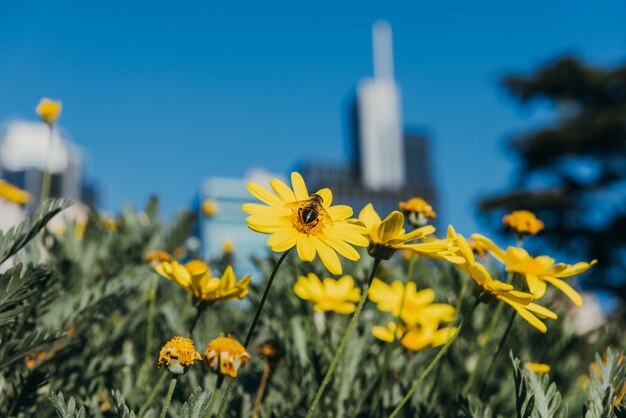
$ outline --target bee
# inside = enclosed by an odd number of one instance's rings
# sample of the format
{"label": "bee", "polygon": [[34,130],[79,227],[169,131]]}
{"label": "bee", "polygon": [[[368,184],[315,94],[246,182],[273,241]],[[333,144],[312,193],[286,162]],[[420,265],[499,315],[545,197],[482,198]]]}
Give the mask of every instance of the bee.
{"label": "bee", "polygon": [[292,202],[287,204],[287,206],[295,210],[297,209],[299,218],[303,224],[313,227],[320,221],[320,215],[332,225],[332,221],[323,206],[323,198],[317,194],[313,194],[306,200]]}

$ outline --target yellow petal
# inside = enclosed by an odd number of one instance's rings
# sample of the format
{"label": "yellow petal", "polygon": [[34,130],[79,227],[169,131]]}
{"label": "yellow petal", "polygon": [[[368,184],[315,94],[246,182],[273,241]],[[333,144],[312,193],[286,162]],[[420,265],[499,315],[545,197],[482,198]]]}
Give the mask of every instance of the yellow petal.
{"label": "yellow petal", "polygon": [[541,318],[557,319],[558,318],[557,314],[546,308],[542,306],[535,303],[531,303],[527,305],[526,304],[525,308],[530,311],[532,312]]}
{"label": "yellow petal", "polygon": [[401,234],[404,224],[404,217],[401,213],[397,211],[393,211],[378,227],[377,232],[379,239],[384,243],[389,241]]}
{"label": "yellow petal", "polygon": [[445,344],[455,335],[457,331],[457,327],[449,327],[447,328],[443,328],[436,331],[433,335],[431,344],[434,348]]}
{"label": "yellow petal", "polygon": [[261,204],[253,203],[247,203],[242,205],[242,211],[249,214],[254,215],[259,215],[265,217],[278,217],[283,216],[288,213],[288,210],[284,210],[278,209],[274,207]]}
{"label": "yellow petal", "polygon": [[330,189],[326,188],[324,188],[319,190],[315,193],[318,195],[322,198],[324,208],[328,211],[332,203],[333,199],[332,193]]}
{"label": "yellow petal", "polygon": [[341,263],[335,251],[329,246],[317,237],[313,237],[313,242],[322,262],[329,271],[333,274],[338,275],[342,273]]}
{"label": "yellow petal", "polygon": [[523,306],[500,296],[496,297],[508,304],[517,311],[519,315],[531,325],[541,332],[546,334],[547,329],[546,325],[530,312]]}
{"label": "yellow petal", "polygon": [[339,253],[343,256],[350,260],[355,261],[360,259],[360,253],[356,250],[350,245],[344,241],[336,238],[330,234],[323,239],[328,245]]}
{"label": "yellow petal", "polygon": [[500,262],[505,263],[504,258],[505,260],[505,252],[501,249],[492,241],[487,237],[480,234],[472,234],[471,237],[476,244],[481,247],[487,248],[490,253]]}
{"label": "yellow petal", "polygon": [[542,298],[545,293],[547,288],[546,283],[535,275],[531,274],[526,274],[525,277],[529,290],[535,299]]}
{"label": "yellow petal", "polygon": [[349,206],[345,205],[336,205],[327,209],[327,211],[333,221],[341,220],[346,219],[351,217],[353,213],[353,209]]}
{"label": "yellow petal", "polygon": [[299,256],[301,260],[309,262],[315,258],[316,252],[312,239],[308,236],[303,234],[298,234],[297,239],[297,251]]}
{"label": "yellow petal", "polygon": [[380,340],[387,342],[393,342],[395,338],[394,333],[394,331],[389,329],[389,328],[381,326],[374,326],[372,329],[372,333],[374,337]]}
{"label": "yellow petal", "polygon": [[361,222],[362,221],[367,228],[370,229],[376,225],[380,224],[382,221],[371,203],[368,203],[360,212],[358,218]]}
{"label": "yellow petal", "polygon": [[304,181],[301,175],[297,172],[291,172],[291,180],[295,196],[298,201],[302,200],[306,200],[310,197]]}
{"label": "yellow petal", "polygon": [[257,198],[267,204],[282,211],[287,210],[284,206],[285,202],[280,199],[280,198],[263,187],[254,183],[247,183],[247,188],[250,193]]}
{"label": "yellow petal", "polygon": [[322,284],[318,277],[314,273],[310,273],[307,277],[300,276],[294,286],[294,291],[298,297],[304,300],[319,300],[324,297]]}
{"label": "yellow petal", "polygon": [[569,284],[564,281],[560,279],[555,278],[546,276],[543,276],[544,280],[550,283],[566,295],[575,305],[579,307],[583,306],[582,296],[572,288]]}
{"label": "yellow petal", "polygon": [[293,191],[283,182],[277,178],[273,178],[270,182],[271,187],[285,203],[293,202],[297,200]]}
{"label": "yellow petal", "polygon": [[297,240],[298,234],[294,229],[281,229],[273,234],[268,240],[268,244],[274,251],[279,252],[283,252],[291,248],[295,245]]}

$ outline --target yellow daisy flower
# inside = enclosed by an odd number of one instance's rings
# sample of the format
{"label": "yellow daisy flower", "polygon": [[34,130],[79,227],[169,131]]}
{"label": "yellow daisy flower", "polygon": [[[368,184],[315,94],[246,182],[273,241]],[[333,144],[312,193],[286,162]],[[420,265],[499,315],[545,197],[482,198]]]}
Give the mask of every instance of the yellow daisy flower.
{"label": "yellow daisy flower", "polygon": [[532,302],[534,297],[529,293],[519,291],[515,290],[513,286],[493,279],[484,266],[476,262],[471,248],[468,242],[461,234],[457,234],[451,225],[448,230],[448,239],[452,240],[458,249],[458,254],[464,261],[461,263],[455,263],[462,270],[467,273],[481,290],[484,296],[503,301],[513,308],[519,315],[531,325],[544,334],[547,330],[546,325],[540,320],[545,318],[556,319],[557,315],[548,309]]}
{"label": "yellow daisy flower", "polygon": [[430,225],[424,226],[407,233],[404,229],[404,215],[400,212],[394,211],[382,220],[370,202],[361,211],[358,218],[359,222],[363,224],[367,230],[366,234],[369,240],[368,252],[371,256],[385,260],[390,258],[397,250],[404,249],[409,249],[415,253],[431,257],[432,254],[441,253],[442,257],[448,252],[450,246],[448,240],[435,240],[428,242],[413,244],[407,244],[407,242],[425,238],[435,232],[435,228]]}
{"label": "yellow daisy flower", "polygon": [[587,263],[582,261],[570,266],[564,263],[554,264],[555,260],[548,256],[531,257],[527,251],[519,247],[508,247],[506,253],[488,238],[479,234],[473,234],[472,238],[488,249],[494,257],[506,266],[506,271],[517,273],[524,277],[529,290],[535,299],[539,299],[545,294],[548,282],[553,285],[567,296],[573,303],[579,307],[583,305],[582,296],[577,292],[566,282],[562,279],[584,273],[597,263],[597,259]]}
{"label": "yellow daisy flower", "polygon": [[[377,304],[377,308],[381,311],[385,312],[389,312],[396,317],[400,315],[403,322],[410,326],[417,324],[423,325],[432,322],[452,322],[454,318],[455,308],[451,305],[439,303],[433,303],[435,299],[435,293],[433,289],[426,289],[417,291],[415,282],[408,282],[406,286],[400,281],[396,280],[390,285],[375,277],[372,283],[368,296],[371,301]],[[402,309],[399,308],[402,303]]]}
{"label": "yellow daisy flower", "polygon": [[157,363],[157,367],[161,367],[164,363],[172,374],[182,374],[197,360],[202,360],[201,355],[196,351],[192,340],[184,337],[176,336],[163,346],[160,352],[159,358]]}
{"label": "yellow daisy flower", "polygon": [[337,253],[355,262],[361,256],[352,246],[367,246],[368,242],[364,235],[363,227],[348,221],[354,212],[349,206],[341,205],[332,206],[332,192],[325,187],[311,196],[300,173],[294,172],[291,176],[293,190],[277,178],[271,180],[270,185],[275,194],[254,183],[248,183],[248,191],[265,204],[244,204],[242,210],[250,215],[247,219],[249,228],[259,233],[272,234],[267,243],[273,251],[283,252],[296,246],[299,257],[304,261],[313,261],[318,253],[322,262],[332,274],[342,274],[342,267]]}
{"label": "yellow daisy flower", "polygon": [[429,219],[435,219],[436,215],[431,206],[424,199],[415,197],[405,202],[400,202],[399,207],[403,213],[410,225],[414,227],[421,227],[427,224]]}
{"label": "yellow daisy flower", "polygon": [[236,378],[240,367],[244,367],[247,362],[251,357],[244,347],[230,335],[225,336],[221,333],[219,337],[211,341],[207,346],[204,353],[207,367],[219,374]]}
{"label": "yellow daisy flower", "polygon": [[546,374],[550,372],[550,366],[546,364],[542,363],[534,363],[530,362],[532,363],[525,363],[525,367],[529,370],[535,373],[537,373]]}
{"label": "yellow daisy flower", "polygon": [[42,120],[46,123],[50,125],[56,121],[60,115],[62,108],[62,102],[53,100],[46,98],[42,98],[36,108],[36,112]]}
{"label": "yellow daisy flower", "polygon": [[508,228],[520,235],[534,235],[544,229],[544,223],[536,217],[535,213],[525,210],[517,210],[503,217],[503,224]]}
{"label": "yellow daisy flower", "polygon": [[307,277],[300,276],[294,286],[294,293],[301,299],[313,302],[315,311],[324,312],[331,311],[343,314],[349,314],[354,312],[356,308],[356,304],[360,299],[361,293],[360,289],[355,287],[354,281],[351,276],[344,276],[337,280],[330,278],[325,278],[323,283],[315,273],[309,273]]}
{"label": "yellow daisy flower", "polygon": [[380,326],[373,326],[372,333],[374,337],[380,340],[391,343],[399,339],[402,346],[412,351],[418,351],[425,348],[432,347],[437,347],[445,344],[457,331],[456,327],[449,327],[438,329],[440,323],[436,322],[428,322],[423,325],[417,325],[406,328],[403,325],[397,326],[395,322],[389,322],[386,327]]}
{"label": "yellow daisy flower", "polygon": [[207,302],[212,302],[224,299],[242,299],[248,294],[248,290],[251,280],[250,274],[237,282],[232,267],[228,266],[221,278],[213,277],[207,264],[199,260],[193,260],[183,265],[175,261],[164,261],[156,267],[156,271],[164,277],[176,283],[193,295],[195,299]]}
{"label": "yellow daisy flower", "polygon": [[17,187],[4,180],[0,180],[0,198],[1,198],[9,202],[15,203],[19,205],[23,205],[29,202],[31,197],[28,192]]}

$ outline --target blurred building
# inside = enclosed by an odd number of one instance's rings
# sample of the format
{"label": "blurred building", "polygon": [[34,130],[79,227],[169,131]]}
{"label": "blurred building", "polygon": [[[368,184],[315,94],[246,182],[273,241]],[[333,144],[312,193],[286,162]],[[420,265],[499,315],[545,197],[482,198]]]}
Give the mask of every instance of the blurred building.
{"label": "blurred building", "polygon": [[50,197],[67,197],[90,204],[95,205],[97,198],[95,188],[84,181],[83,173],[84,157],[82,150],[66,138],[59,129],[55,129],[51,139],[48,126],[39,122],[18,121],[8,123],[0,136],[0,177],[21,188],[31,193],[33,199],[29,204],[29,208],[34,208],[38,206],[44,170],[46,165],[51,174]]}
{"label": "blurred building", "polygon": [[437,210],[437,196],[431,172],[429,141],[425,134],[418,132],[403,132],[402,124],[401,92],[393,76],[393,56],[391,27],[385,22],[377,22],[372,29],[374,64],[374,78],[359,81],[350,111],[352,142],[352,161],[345,164],[311,161],[304,162],[299,169],[313,191],[326,186],[332,189],[334,202],[352,206],[356,213],[368,202],[372,202],[377,211],[382,214],[397,209],[399,202],[414,197],[423,197]]}

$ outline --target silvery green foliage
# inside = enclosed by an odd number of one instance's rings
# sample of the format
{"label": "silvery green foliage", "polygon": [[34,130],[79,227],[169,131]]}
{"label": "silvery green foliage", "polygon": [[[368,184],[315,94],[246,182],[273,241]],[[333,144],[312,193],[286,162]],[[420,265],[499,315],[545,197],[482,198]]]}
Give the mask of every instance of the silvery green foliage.
{"label": "silvery green foliage", "polygon": [[493,413],[491,409],[488,405],[484,405],[480,400],[472,396],[466,397],[460,396],[457,402],[460,413],[462,417],[471,418],[493,418]]}
{"label": "silvery green foliage", "polygon": [[595,363],[589,369],[589,382],[587,392],[588,399],[583,406],[583,414],[584,418],[599,418],[612,417],[616,416],[616,409],[614,405],[616,401],[617,397],[625,382],[626,376],[626,368],[623,353],[608,347],[603,358],[597,353]]}
{"label": "silvery green foliage", "polygon": [[50,393],[50,401],[53,405],[56,410],[57,414],[59,418],[86,418],[86,413],[85,408],[81,406],[77,411],[77,407],[75,399],[72,396],[66,404],[62,391],[57,393],[59,394]]}
{"label": "silvery green foliage", "polygon": [[520,360],[513,356],[512,352],[510,352],[510,356],[513,366],[513,375],[515,387],[515,401],[517,418],[531,418],[535,407],[535,397],[533,393],[530,393],[526,379],[527,375],[527,371],[520,367]]}
{"label": "silvery green foliage", "polygon": [[112,394],[113,398],[115,402],[115,408],[117,412],[119,418],[136,418],[135,413],[126,405],[126,401],[122,394],[118,390],[114,390]]}
{"label": "silvery green foliage", "polygon": [[561,418],[567,416],[567,408],[561,408],[562,397],[555,383],[550,381],[548,374],[541,374],[528,371],[525,376],[527,383],[529,392],[533,394],[535,400],[532,418]]}
{"label": "silvery green foliage", "polygon": [[192,394],[189,398],[183,405],[178,415],[179,418],[203,418],[206,416],[208,405],[212,396],[212,392],[208,391],[203,391],[200,387],[196,392]]}

